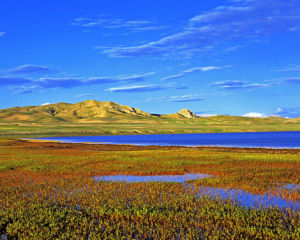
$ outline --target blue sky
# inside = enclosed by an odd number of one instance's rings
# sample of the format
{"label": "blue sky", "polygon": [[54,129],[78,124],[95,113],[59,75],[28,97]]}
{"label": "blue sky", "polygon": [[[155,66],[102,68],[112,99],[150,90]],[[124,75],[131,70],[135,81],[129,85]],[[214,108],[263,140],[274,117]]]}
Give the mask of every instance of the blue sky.
{"label": "blue sky", "polygon": [[55,0],[49,1],[27,0],[12,0],[0,2],[0,108],[62,102],[73,103],[89,99],[104,101],[114,101],[120,104],[129,105],[151,113],[169,113],[176,112],[182,108],[187,108],[199,114],[219,114],[261,116],[276,115],[286,117],[300,117],[300,0],[283,1],[279,0],[247,0],[201,1],[197,0],[175,1],[164,0],[160,1],[140,0],[119,1],[77,0]]}

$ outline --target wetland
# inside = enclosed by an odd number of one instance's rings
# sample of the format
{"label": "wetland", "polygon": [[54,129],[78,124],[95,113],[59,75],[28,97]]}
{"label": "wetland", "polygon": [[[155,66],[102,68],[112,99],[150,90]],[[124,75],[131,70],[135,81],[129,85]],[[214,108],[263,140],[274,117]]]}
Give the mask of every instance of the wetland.
{"label": "wetland", "polygon": [[[254,148],[161,146],[147,146],[42,142],[27,141],[18,139],[0,139],[0,220],[0,234],[9,239],[29,239],[31,235],[38,239],[185,239],[295,239],[299,238],[300,230],[299,193],[300,173],[300,149],[276,149]],[[99,179],[126,178],[130,178],[136,181],[98,181]],[[160,181],[152,181],[152,176]]]}

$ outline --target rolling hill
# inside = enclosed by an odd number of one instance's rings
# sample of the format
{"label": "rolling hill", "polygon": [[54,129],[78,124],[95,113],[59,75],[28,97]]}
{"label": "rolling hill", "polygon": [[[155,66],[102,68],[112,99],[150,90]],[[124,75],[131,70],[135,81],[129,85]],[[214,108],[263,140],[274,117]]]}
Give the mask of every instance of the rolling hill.
{"label": "rolling hill", "polygon": [[277,117],[257,118],[234,116],[220,115],[209,117],[199,117],[191,111],[187,109],[183,109],[174,114],[150,114],[139,109],[111,102],[103,102],[92,100],[87,100],[75,104],[65,103],[61,103],[38,106],[15,107],[6,109],[0,109],[0,136],[15,135],[29,136],[34,135],[40,135],[44,136],[53,135],[57,136],[62,135],[85,135],[108,134],[139,134],[168,133],[215,132],[268,131],[296,131],[300,130],[300,118],[290,119]]}
{"label": "rolling hill", "polygon": [[17,107],[6,109],[0,110],[0,117],[1,121],[28,122],[61,122],[59,121],[68,122],[77,122],[92,121],[96,119],[108,118],[112,117],[119,118],[123,118],[136,116],[143,117],[149,117],[151,114],[141,111],[141,110],[112,102],[101,102],[93,100],[89,100],[73,104],[65,103],[50,104],[41,106]]}

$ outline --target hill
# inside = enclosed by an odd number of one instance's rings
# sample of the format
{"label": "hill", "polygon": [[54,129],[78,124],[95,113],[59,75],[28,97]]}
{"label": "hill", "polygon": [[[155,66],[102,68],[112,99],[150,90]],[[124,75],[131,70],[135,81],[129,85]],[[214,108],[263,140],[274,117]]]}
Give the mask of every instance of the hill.
{"label": "hill", "polygon": [[187,109],[183,109],[179,111],[178,112],[173,114],[163,115],[166,119],[167,118],[183,119],[186,118],[198,118],[198,116],[191,111]]}
{"label": "hill", "polygon": [[150,114],[139,109],[111,102],[103,102],[92,100],[89,100],[73,104],[65,103],[50,104],[41,106],[16,107],[0,110],[0,136],[30,136],[95,135],[126,134],[184,133],[228,132],[271,131],[300,131],[300,119],[289,119],[277,117],[257,118],[220,115],[208,117],[199,117],[190,110],[184,109],[172,114]]}
{"label": "hill", "polygon": [[79,122],[92,121],[99,120],[100,123],[102,118],[129,118],[134,116],[137,117],[147,117],[151,116],[150,114],[142,111],[138,109],[123,105],[118,104],[113,102],[103,102],[92,100],[85,101],[73,104],[65,103],[50,104],[42,106],[17,107],[6,109],[0,110],[0,117],[1,121],[28,122],[57,122],[61,121],[68,122]]}

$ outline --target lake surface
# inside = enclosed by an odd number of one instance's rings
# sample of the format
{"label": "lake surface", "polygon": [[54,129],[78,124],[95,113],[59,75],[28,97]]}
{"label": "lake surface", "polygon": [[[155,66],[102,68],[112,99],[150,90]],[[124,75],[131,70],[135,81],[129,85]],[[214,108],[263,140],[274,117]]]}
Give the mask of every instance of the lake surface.
{"label": "lake surface", "polygon": [[[238,205],[248,207],[246,208],[277,207],[283,209],[289,208],[292,210],[300,210],[300,202],[296,201],[290,201],[282,198],[282,197],[274,195],[267,195],[269,194],[261,195],[249,193],[242,190],[236,189],[231,189],[208,187],[200,187],[197,193],[197,197],[206,196],[211,197],[217,199],[230,200]],[[172,175],[146,176],[120,175],[112,175],[98,176],[93,178],[97,181],[114,182],[123,182],[127,183],[138,182],[176,182],[183,183],[188,188],[192,188],[193,186],[185,181],[200,179],[210,177],[210,175],[197,173],[198,174]],[[296,184],[289,184],[284,186],[290,188],[290,187],[294,188]]]}
{"label": "lake surface", "polygon": [[63,142],[76,143],[82,142],[87,143],[117,144],[126,144],[141,145],[145,146],[149,145],[170,146],[210,146],[233,147],[251,147],[274,148],[300,148],[300,131],[293,131],[289,132],[258,132],[236,133],[213,133],[191,134],[167,134],[145,135],[125,135],[103,136],[87,136],[65,137],[39,138],[43,140],[54,140]]}

